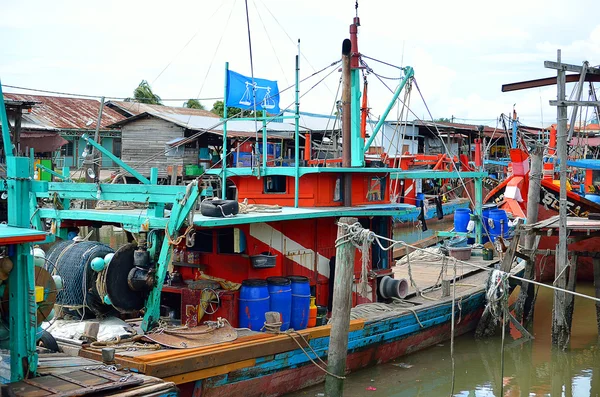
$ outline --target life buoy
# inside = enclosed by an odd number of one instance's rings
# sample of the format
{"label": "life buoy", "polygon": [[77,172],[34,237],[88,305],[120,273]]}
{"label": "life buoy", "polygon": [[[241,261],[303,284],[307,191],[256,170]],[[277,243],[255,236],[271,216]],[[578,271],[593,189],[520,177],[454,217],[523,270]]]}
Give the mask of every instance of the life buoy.
{"label": "life buoy", "polygon": [[239,203],[235,200],[206,200],[201,203],[200,209],[202,216],[213,217],[225,217],[237,215],[239,211]]}

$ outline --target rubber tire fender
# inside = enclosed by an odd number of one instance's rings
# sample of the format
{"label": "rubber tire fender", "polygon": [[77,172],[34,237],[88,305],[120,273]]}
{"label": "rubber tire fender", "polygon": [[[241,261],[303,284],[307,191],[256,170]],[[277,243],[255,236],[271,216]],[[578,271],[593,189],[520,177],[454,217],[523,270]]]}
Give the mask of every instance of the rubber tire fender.
{"label": "rubber tire fender", "polygon": [[201,203],[200,209],[202,216],[213,217],[221,217],[231,215],[237,215],[239,211],[239,203],[235,200],[206,200]]}
{"label": "rubber tire fender", "polygon": [[45,330],[44,330],[41,335],[37,342],[38,346],[41,345],[47,349],[52,351],[53,352],[59,352],[59,348],[58,344],[56,340],[53,336],[52,334]]}

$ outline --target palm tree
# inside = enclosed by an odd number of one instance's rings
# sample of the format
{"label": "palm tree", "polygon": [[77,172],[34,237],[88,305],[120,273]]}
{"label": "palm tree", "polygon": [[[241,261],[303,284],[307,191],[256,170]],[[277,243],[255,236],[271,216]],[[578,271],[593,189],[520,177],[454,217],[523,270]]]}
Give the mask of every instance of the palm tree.
{"label": "palm tree", "polygon": [[188,101],[184,102],[183,106],[187,108],[205,110],[205,107],[200,103],[198,99],[189,99]]}
{"label": "palm tree", "polygon": [[126,101],[134,101],[142,103],[151,104],[162,105],[160,96],[153,93],[151,88],[149,84],[146,80],[142,80],[138,87],[134,91],[134,98],[127,98]]}

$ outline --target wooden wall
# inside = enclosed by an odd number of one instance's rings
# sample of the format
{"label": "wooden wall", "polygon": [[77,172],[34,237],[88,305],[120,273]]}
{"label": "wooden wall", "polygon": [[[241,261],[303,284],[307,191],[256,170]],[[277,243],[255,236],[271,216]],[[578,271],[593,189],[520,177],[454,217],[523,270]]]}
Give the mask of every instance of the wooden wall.
{"label": "wooden wall", "polygon": [[[168,176],[167,171],[167,164],[172,164],[183,165],[185,159],[190,160],[192,156],[197,163],[197,149],[186,149],[186,156],[183,158],[167,158],[164,153],[166,142],[184,136],[184,129],[170,122],[154,117],[149,117],[136,120],[122,126],[122,152],[121,156],[122,160],[129,164],[144,176],[148,177],[150,173],[150,168],[157,167],[159,171],[159,178],[165,178]],[[149,157],[153,157],[151,160],[142,165]]]}

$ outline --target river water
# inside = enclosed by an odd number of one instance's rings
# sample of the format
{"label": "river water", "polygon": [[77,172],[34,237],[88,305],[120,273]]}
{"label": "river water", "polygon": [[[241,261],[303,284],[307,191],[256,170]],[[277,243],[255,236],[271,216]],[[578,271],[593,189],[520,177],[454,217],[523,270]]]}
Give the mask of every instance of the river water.
{"label": "river water", "polygon": [[[506,334],[504,354],[504,372],[502,377],[501,336],[483,340],[476,340],[473,334],[462,335],[455,340],[455,375],[454,396],[562,396],[600,396],[600,353],[597,342],[596,315],[594,301],[576,297],[570,350],[564,353],[554,352],[551,346],[551,328],[553,292],[543,287],[539,292],[535,309],[533,332],[534,340],[517,339],[520,335],[514,330]],[[369,396],[378,397],[449,396],[452,389],[452,370],[449,341],[396,360],[350,374],[344,383],[344,396],[349,397]],[[323,384],[288,395],[288,397],[321,396],[324,391]],[[593,296],[594,290],[592,284],[580,284],[576,291]]]}

